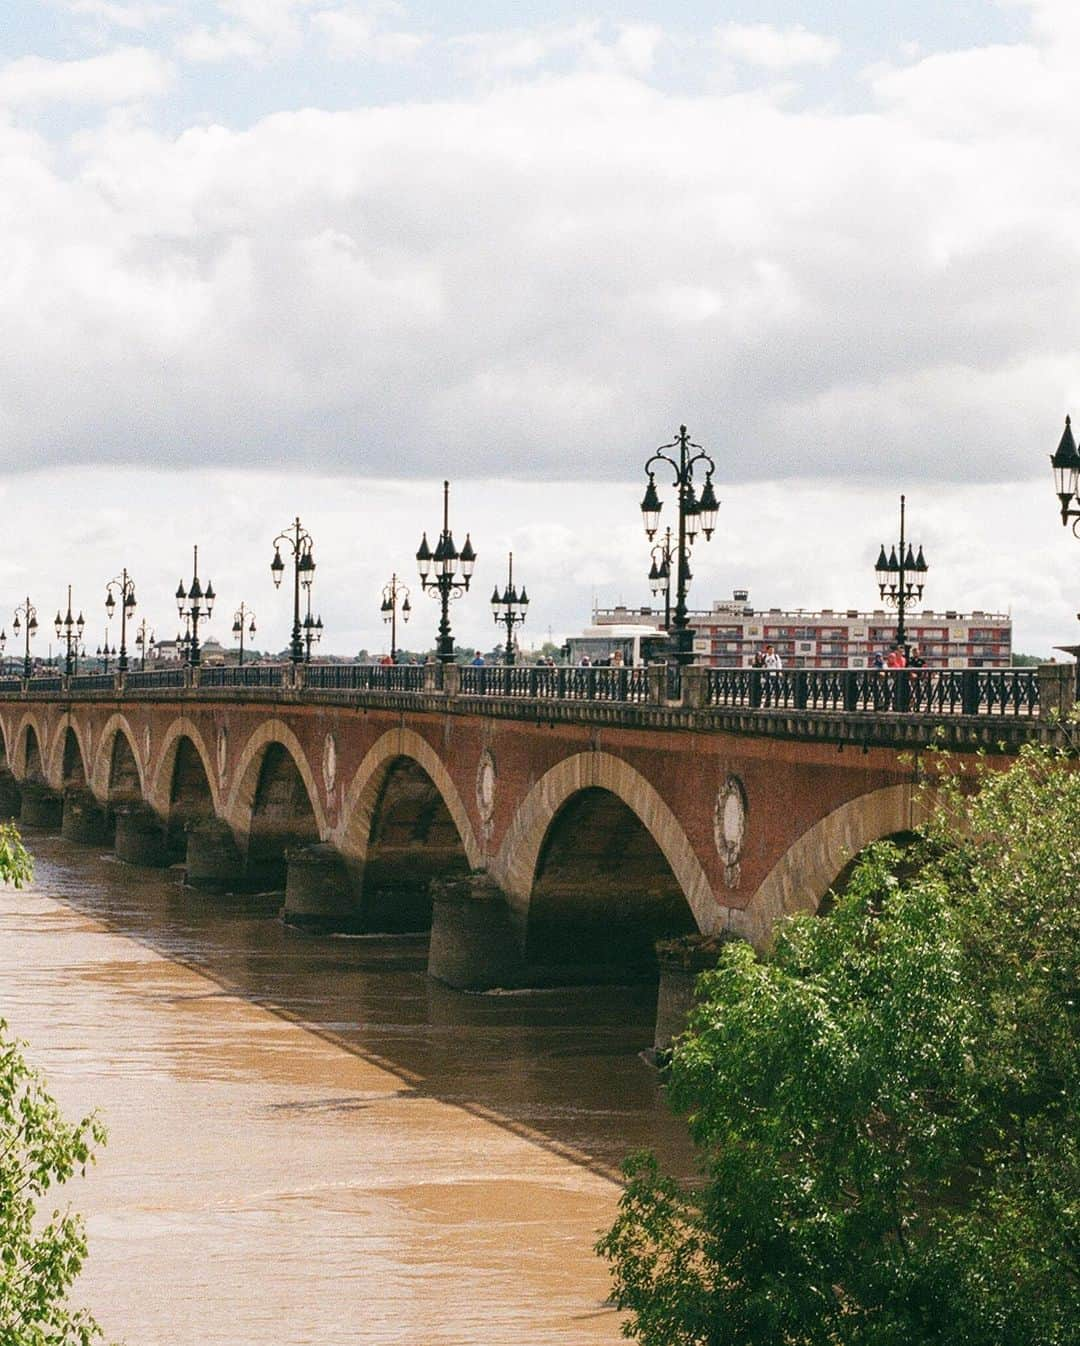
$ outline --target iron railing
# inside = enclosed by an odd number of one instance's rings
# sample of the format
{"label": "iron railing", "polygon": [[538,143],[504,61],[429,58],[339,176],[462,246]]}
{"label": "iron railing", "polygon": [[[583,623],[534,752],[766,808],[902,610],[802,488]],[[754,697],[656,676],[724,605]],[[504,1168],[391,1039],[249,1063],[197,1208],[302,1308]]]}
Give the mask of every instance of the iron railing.
{"label": "iron railing", "polygon": [[506,666],[462,666],[459,671],[459,689],[464,695],[497,696],[546,700],[619,702],[627,704],[643,704],[649,701],[649,681],[647,668]]}
{"label": "iron railing", "polygon": [[424,687],[424,667],[419,665],[311,664],[304,669],[304,686],[325,690],[345,690],[411,692],[421,691]]}
{"label": "iron railing", "polygon": [[[68,681],[68,689],[74,692],[83,691],[115,690],[116,680],[113,674],[96,673],[94,674],[81,674],[73,675]],[[3,683],[0,683],[0,690],[5,690]]]}
{"label": "iron railing", "polygon": [[29,691],[42,693],[51,692],[58,692],[63,690],[63,680],[61,676],[55,675],[33,676],[27,683]]}
{"label": "iron railing", "polygon": [[198,681],[200,687],[220,688],[244,687],[278,687],[283,685],[287,666],[282,664],[274,665],[251,664],[243,666],[201,666],[199,670]]}
{"label": "iron railing", "polygon": [[124,689],[179,688],[185,686],[185,669],[181,667],[163,669],[130,671],[124,674]]}
{"label": "iron railing", "polygon": [[706,669],[706,705],[721,708],[778,709],[889,713],[988,715],[1004,717],[1037,717],[1039,713],[1039,686],[1036,669],[963,669],[841,670],[815,669],[776,671],[752,669],[711,669]]}

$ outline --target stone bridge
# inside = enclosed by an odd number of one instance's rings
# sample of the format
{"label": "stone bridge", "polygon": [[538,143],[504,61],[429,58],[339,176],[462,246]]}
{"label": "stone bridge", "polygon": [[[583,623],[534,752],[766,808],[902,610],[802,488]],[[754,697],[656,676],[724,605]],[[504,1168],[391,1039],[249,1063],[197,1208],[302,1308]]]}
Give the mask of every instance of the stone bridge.
{"label": "stone bridge", "polygon": [[995,714],[922,714],[806,708],[815,693],[760,685],[739,704],[721,705],[711,670],[687,670],[676,689],[651,669],[646,683],[590,681],[545,697],[536,683],[467,679],[468,670],[364,670],[366,686],[341,686],[343,674],[329,670],[217,670],[217,676],[181,674],[119,678],[47,679],[0,685],[0,803],[31,825],[58,827],[72,840],[115,847],[120,859],[148,865],[185,864],[190,884],[217,892],[285,888],[285,919],[322,928],[395,932],[430,927],[432,880],[437,893],[431,971],[460,986],[478,987],[528,978],[651,966],[656,938],[733,933],[763,946],[783,913],[814,909],[852,856],[874,839],[905,832],[917,822],[915,789],[922,751],[937,738],[964,752],[979,747],[1007,760],[1023,741],[1051,734],[1045,711],[1072,702],[1071,670],[1044,668],[1026,701],[1005,699]]}

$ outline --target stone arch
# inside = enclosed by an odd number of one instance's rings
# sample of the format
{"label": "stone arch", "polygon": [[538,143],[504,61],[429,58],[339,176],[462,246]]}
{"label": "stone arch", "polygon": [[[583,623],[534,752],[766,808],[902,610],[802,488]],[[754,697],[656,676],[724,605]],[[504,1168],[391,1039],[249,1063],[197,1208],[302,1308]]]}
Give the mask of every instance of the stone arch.
{"label": "stone arch", "polygon": [[20,720],[15,735],[16,750],[14,767],[16,775],[22,780],[33,780],[42,782],[46,780],[45,758],[44,754],[47,741],[43,728],[38,717],[31,712],[25,712]]}
{"label": "stone arch", "polygon": [[283,747],[294,763],[305,786],[316,821],[320,837],[325,838],[329,831],[319,789],[301,742],[287,724],[276,719],[264,723],[254,730],[245,745],[233,774],[231,786],[222,816],[241,837],[249,832],[263,755],[270,744],[276,743]]}
{"label": "stone arch", "polygon": [[825,816],[786,850],[757,889],[746,908],[731,912],[731,929],[761,949],[769,946],[775,925],[787,915],[815,911],[848,862],[870,843],[914,829],[928,817],[927,806],[910,782],[881,788],[846,803]]}
{"label": "stone arch", "polygon": [[188,741],[201,762],[212,803],[212,811],[217,815],[221,810],[221,794],[218,775],[213,765],[213,760],[198,726],[187,717],[180,717],[172,722],[165,733],[151,780],[147,801],[161,817],[167,816],[171,810],[175,781],[176,761],[182,740]]}
{"label": "stone arch", "polygon": [[461,841],[469,867],[475,870],[484,866],[484,856],[457,787],[435,749],[418,733],[403,726],[386,732],[380,736],[365,755],[355,773],[344,798],[340,823],[333,840],[349,861],[365,862],[382,787],[394,762],[400,759],[412,760],[427,775],[444,803]]}
{"label": "stone arch", "polygon": [[246,744],[233,779],[226,818],[236,834],[245,857],[248,884],[259,889],[279,889],[285,882],[286,853],[290,848],[309,845],[327,837],[328,828],[320,794],[302,746],[295,734],[281,721],[271,721],[256,729]]}
{"label": "stone arch", "polygon": [[517,810],[492,866],[492,875],[505,891],[516,914],[525,922],[543,845],[556,816],[574,795],[589,789],[603,790],[615,796],[638,818],[665,858],[690,908],[699,931],[712,934],[724,925],[724,909],[717,903],[704,870],[677,818],[653,786],[625,760],[603,751],[589,751],[567,757],[553,767],[535,784]]}
{"label": "stone arch", "polygon": [[119,713],[114,713],[107,721],[98,739],[98,745],[94,758],[91,786],[95,795],[100,799],[108,799],[115,791],[116,769],[118,765],[116,740],[118,735],[123,735],[126,748],[119,750],[125,764],[133,763],[134,769],[131,779],[124,782],[122,792],[130,797],[144,794],[144,777],[135,735],[126,717]]}
{"label": "stone arch", "polygon": [[62,788],[66,786],[88,786],[90,778],[89,758],[86,748],[82,727],[72,714],[66,713],[60,719],[56,728],[49,757],[49,779],[56,782]]}

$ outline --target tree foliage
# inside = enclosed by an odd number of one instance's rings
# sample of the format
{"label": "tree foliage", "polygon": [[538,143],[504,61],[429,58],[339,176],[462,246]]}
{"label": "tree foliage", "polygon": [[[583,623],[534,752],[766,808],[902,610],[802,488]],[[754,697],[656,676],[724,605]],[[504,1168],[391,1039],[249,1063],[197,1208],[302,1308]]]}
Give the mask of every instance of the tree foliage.
{"label": "tree foliage", "polygon": [[[67,1307],[67,1296],[87,1253],[82,1219],[69,1211],[54,1210],[47,1217],[39,1208],[41,1200],[55,1186],[84,1170],[93,1157],[93,1147],[104,1142],[104,1130],[95,1115],[73,1123],[66,1122],[37,1072],[26,1061],[21,1044],[10,1036],[6,1023],[0,1019],[0,1346],[84,1346],[102,1336],[90,1314]],[[31,876],[31,862],[13,826],[0,825],[0,878],[20,888]]]}
{"label": "tree foliage", "polygon": [[871,848],[827,917],[800,917],[784,925],[767,959],[738,943],[727,946],[672,1057],[670,1102],[686,1114],[703,1170],[695,1183],[664,1176],[650,1155],[632,1159],[617,1220],[597,1248],[612,1264],[615,1303],[629,1314],[624,1331],[648,1346],[913,1346],[1073,1346],[1080,1341],[1080,846],[1080,771],[1046,750],[1027,749],[1009,771],[986,771],[974,796],[960,777],[940,782],[937,818],[906,854],[886,842]]}

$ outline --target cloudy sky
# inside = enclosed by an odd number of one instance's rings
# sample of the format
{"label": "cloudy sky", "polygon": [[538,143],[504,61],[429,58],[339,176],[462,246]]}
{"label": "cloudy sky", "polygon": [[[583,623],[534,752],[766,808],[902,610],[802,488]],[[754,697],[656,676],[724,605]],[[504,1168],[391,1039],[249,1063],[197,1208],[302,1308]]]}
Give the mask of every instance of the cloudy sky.
{"label": "cloudy sky", "polygon": [[[480,552],[476,590],[455,607],[455,631],[468,642],[489,639],[487,600],[511,546],[533,600],[528,630],[539,639],[581,628],[591,603],[647,602],[648,552],[640,526],[641,463],[683,420],[715,457],[722,516],[713,542],[696,547],[694,599],[703,605],[744,585],[760,605],[872,607],[877,546],[894,539],[899,491],[931,566],[926,598],[942,608],[1012,611],[1018,648],[1041,653],[1078,635],[1080,547],[1058,522],[1047,463],[1067,410],[1080,411],[1080,69],[1080,9],[1073,0],[635,0],[590,10],[568,0],[475,0],[470,6],[381,0],[7,0],[0,40],[0,493],[7,544],[0,555],[0,622],[27,593],[49,618],[70,581],[95,643],[104,633],[104,583],[126,563],[158,635],[176,630],[171,595],[196,543],[228,619],[242,597],[256,611],[262,644],[284,644],[290,612],[268,581],[273,535],[298,512],[317,540],[317,598],[333,652],[381,645],[380,588],[394,570],[412,580],[420,530],[438,531],[441,477],[452,478],[452,526]],[[415,624],[432,634],[436,607],[414,593]]]}

